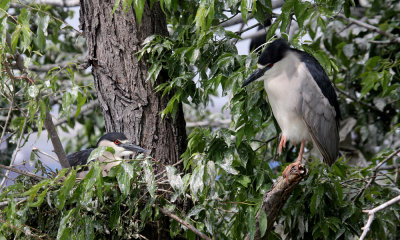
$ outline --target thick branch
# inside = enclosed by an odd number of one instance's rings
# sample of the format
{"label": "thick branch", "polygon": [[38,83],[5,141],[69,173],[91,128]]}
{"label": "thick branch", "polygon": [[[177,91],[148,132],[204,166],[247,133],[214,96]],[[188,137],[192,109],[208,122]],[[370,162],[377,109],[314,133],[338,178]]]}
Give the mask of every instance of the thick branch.
{"label": "thick branch", "polygon": [[69,168],[70,166],[69,161],[68,163],[67,157],[60,140],[55,127],[53,123],[51,115],[48,110],[47,110],[44,124],[50,137],[52,143],[56,154],[62,167],[65,168]]}
{"label": "thick branch", "polygon": [[[275,221],[284,205],[287,200],[296,186],[300,183],[301,180],[307,176],[308,171],[302,164],[299,168],[299,174],[296,169],[297,168],[292,168],[289,176],[288,181],[282,176],[275,182],[271,188],[271,190],[264,194],[263,199],[262,207],[258,212],[256,216],[256,224],[257,222],[256,230],[256,234],[254,239],[262,239],[262,235],[260,231],[259,218],[262,210],[266,213],[267,217],[267,223],[268,225],[265,234],[266,236],[270,230],[271,231]],[[248,240],[250,239],[250,235],[248,234],[245,239]]]}
{"label": "thick branch", "polygon": [[362,229],[363,231],[361,237],[360,235],[360,240],[363,240],[370,229],[370,226],[374,219],[374,214],[379,211],[388,207],[400,201],[400,195],[378,206],[371,210],[364,210],[364,212],[368,213],[369,217],[368,216],[368,220],[364,227]]}
{"label": "thick branch", "polygon": [[208,236],[201,232],[192,225],[183,220],[169,211],[164,207],[161,207],[160,210],[163,214],[179,222],[179,223],[183,225],[189,229],[193,232],[198,236],[203,239],[208,240],[212,240]]}

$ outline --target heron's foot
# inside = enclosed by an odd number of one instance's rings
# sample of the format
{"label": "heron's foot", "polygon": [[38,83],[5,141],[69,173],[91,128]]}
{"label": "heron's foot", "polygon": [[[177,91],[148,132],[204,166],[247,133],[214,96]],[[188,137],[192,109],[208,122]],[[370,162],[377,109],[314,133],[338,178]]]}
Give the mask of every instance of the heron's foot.
{"label": "heron's foot", "polygon": [[295,167],[298,175],[301,175],[299,168],[299,166],[300,166],[302,162],[301,163],[301,159],[299,159],[289,165],[285,168],[282,174],[283,177],[287,179],[286,180],[287,184],[289,184],[289,176],[292,168]]}
{"label": "heron's foot", "polygon": [[282,134],[281,139],[279,144],[278,153],[280,155],[281,155],[283,147],[284,149],[286,145],[287,138]]}

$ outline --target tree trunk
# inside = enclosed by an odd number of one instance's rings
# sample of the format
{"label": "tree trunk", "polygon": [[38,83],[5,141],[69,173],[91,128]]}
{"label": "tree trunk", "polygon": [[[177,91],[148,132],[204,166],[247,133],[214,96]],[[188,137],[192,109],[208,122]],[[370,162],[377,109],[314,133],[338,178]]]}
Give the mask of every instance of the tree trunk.
{"label": "tree trunk", "polygon": [[[165,16],[156,2],[151,10],[149,4],[145,3],[141,24],[138,23],[132,6],[128,12],[124,13],[120,5],[113,15],[111,14],[115,0],[81,0],[80,17],[81,28],[86,38],[88,53],[88,59],[92,66],[92,72],[99,102],[104,116],[107,131],[117,131],[125,133],[130,140],[146,149],[151,156],[164,164],[172,164],[178,161],[180,156],[186,148],[186,141],[185,122],[181,105],[175,120],[170,115],[161,120],[160,111],[164,109],[168,101],[168,97],[162,98],[161,93],[155,93],[150,81],[146,81],[149,65],[143,60],[138,62],[136,53],[141,49],[141,44],[146,37],[155,34],[164,35],[168,34]],[[168,77],[165,73],[161,72],[156,84],[164,82]]]}

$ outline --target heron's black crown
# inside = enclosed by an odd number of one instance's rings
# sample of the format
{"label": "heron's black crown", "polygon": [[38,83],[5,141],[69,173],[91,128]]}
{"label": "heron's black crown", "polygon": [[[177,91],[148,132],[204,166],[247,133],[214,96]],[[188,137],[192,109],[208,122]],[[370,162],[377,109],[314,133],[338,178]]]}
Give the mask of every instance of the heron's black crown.
{"label": "heron's black crown", "polygon": [[283,39],[279,38],[270,44],[269,45],[263,52],[260,56],[258,60],[258,64],[265,66],[269,64],[274,64],[284,58],[286,51],[290,49],[290,47],[287,42]]}
{"label": "heron's black crown", "polygon": [[98,147],[99,143],[103,140],[107,140],[113,142],[115,142],[117,140],[121,141],[123,140],[127,140],[127,138],[123,133],[117,132],[109,132],[111,133],[107,133],[101,137],[98,141],[96,146]]}

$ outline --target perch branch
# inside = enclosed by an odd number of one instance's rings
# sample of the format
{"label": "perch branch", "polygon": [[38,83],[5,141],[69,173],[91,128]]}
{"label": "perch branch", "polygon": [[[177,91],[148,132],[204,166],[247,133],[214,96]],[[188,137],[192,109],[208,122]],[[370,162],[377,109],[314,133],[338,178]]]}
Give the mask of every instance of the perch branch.
{"label": "perch branch", "polygon": [[189,229],[193,232],[199,237],[202,239],[208,240],[212,240],[208,236],[201,232],[192,225],[189,223],[183,220],[174,214],[169,211],[164,207],[161,207],[160,210],[163,214],[177,221],[181,224],[188,228]]}
{"label": "perch branch", "polygon": [[400,201],[400,195],[370,210],[365,210],[362,212],[368,213],[369,216],[367,222],[363,228],[361,229],[363,230],[362,234],[359,239],[362,240],[366,237],[366,235],[370,229],[370,226],[374,219],[374,214],[379,211],[384,209]]}
{"label": "perch branch", "polygon": [[[267,224],[268,224],[265,235],[272,229],[274,223],[285,203],[291,194],[294,189],[300,182],[303,179],[307,176],[308,170],[302,164],[299,168],[299,175],[294,167],[291,169],[289,177],[289,183],[285,180],[287,179],[282,176],[278,178],[269,191],[264,194],[263,199],[262,205],[261,209],[257,212],[256,217],[256,234],[254,239],[262,239],[259,223],[259,216],[263,210],[267,215]],[[250,234],[248,234],[245,239],[248,240],[250,239]]]}

